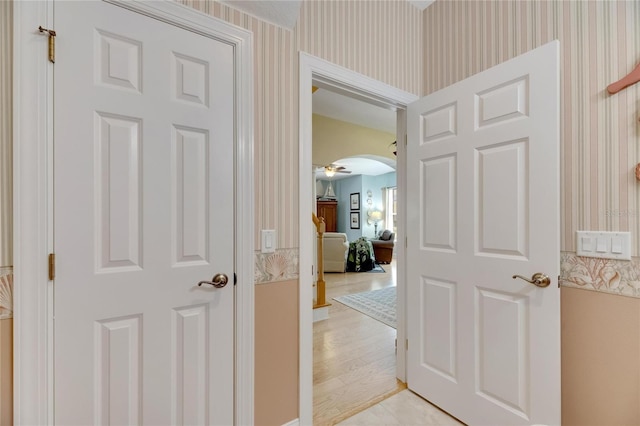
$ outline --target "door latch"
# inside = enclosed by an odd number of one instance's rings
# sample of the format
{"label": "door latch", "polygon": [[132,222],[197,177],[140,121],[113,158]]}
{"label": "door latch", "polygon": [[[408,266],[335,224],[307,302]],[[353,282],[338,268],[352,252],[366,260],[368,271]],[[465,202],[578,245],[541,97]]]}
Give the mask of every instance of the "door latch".
{"label": "door latch", "polygon": [[40,33],[44,33],[48,34],[49,38],[49,58],[50,62],[55,63],[55,43],[56,31],[45,28],[41,26],[39,26],[38,30],[39,28]]}

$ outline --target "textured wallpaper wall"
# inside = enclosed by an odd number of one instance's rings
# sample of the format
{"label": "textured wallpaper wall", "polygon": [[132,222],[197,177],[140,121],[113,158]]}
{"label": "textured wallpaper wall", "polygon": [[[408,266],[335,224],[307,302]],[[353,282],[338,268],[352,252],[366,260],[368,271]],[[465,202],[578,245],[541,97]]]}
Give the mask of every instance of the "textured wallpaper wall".
{"label": "textured wallpaper wall", "polygon": [[561,48],[561,203],[562,251],[575,251],[575,230],[631,231],[633,255],[640,255],[640,208],[639,185],[632,172],[640,160],[638,149],[638,128],[640,84],[613,95],[606,93],[606,86],[626,75],[640,60],[640,1],[443,1],[439,0],[426,10],[424,16],[424,77],[425,93],[430,93],[555,39],[560,39]]}
{"label": "textured wallpaper wall", "polygon": [[[298,22],[294,30],[287,30],[259,20],[214,1],[180,0],[184,4],[254,32],[255,86],[255,136],[256,234],[261,229],[276,229],[278,236],[278,246],[282,248],[298,248],[298,52],[303,51],[413,93],[420,94],[422,90],[422,12],[405,1],[340,1],[303,1]],[[259,247],[258,234],[255,245]]]}
{"label": "textured wallpaper wall", "polygon": [[12,245],[12,136],[12,51],[12,33],[13,29],[12,14],[12,2],[1,1],[0,6],[0,277],[2,273],[1,268],[13,266]]}

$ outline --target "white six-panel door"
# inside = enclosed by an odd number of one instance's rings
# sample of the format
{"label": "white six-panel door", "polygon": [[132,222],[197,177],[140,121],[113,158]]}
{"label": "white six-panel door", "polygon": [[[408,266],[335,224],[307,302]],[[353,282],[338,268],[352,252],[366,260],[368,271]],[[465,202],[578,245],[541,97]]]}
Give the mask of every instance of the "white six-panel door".
{"label": "white six-panel door", "polygon": [[[408,106],[408,337],[408,384],[410,388],[466,423],[474,425],[560,424],[560,291],[557,284],[559,263],[559,43],[553,42],[432,94]],[[551,285],[544,289],[511,276],[516,274],[531,277],[536,271],[550,276]]]}
{"label": "white six-panel door", "polygon": [[[57,55],[55,69],[54,239],[56,252],[54,382],[56,424],[233,424],[234,203],[233,175],[234,105],[233,46],[103,2],[55,2]],[[197,284],[219,273],[228,275],[230,283],[225,288]]]}

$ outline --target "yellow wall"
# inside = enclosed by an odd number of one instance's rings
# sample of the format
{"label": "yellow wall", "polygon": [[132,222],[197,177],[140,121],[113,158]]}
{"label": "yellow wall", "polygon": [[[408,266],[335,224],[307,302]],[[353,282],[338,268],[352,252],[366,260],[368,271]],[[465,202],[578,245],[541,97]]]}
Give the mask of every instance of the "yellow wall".
{"label": "yellow wall", "polygon": [[338,159],[366,154],[382,157],[395,161],[395,157],[388,147],[397,137],[393,134],[384,132],[315,114],[312,121],[312,135],[313,143],[312,160],[314,164],[323,165],[331,164]]}

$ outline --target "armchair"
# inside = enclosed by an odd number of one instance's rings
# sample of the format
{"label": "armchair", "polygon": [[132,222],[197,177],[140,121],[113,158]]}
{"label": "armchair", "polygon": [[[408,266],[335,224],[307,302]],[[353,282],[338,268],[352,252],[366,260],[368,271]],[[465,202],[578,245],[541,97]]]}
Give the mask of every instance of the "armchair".
{"label": "armchair", "polygon": [[379,235],[377,239],[372,239],[371,241],[377,263],[390,263],[392,259],[394,246],[395,233],[389,230],[383,230]]}
{"label": "armchair", "polygon": [[346,269],[346,257],[349,246],[346,233],[325,232],[323,242],[324,268],[324,272],[340,272],[344,273]]}

